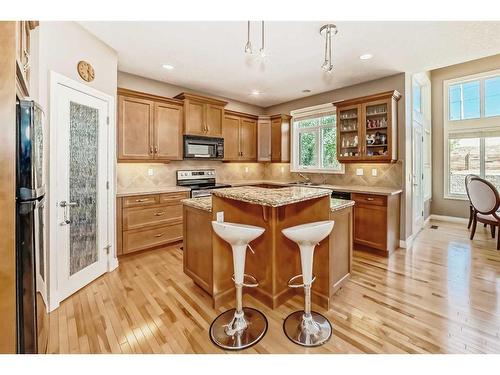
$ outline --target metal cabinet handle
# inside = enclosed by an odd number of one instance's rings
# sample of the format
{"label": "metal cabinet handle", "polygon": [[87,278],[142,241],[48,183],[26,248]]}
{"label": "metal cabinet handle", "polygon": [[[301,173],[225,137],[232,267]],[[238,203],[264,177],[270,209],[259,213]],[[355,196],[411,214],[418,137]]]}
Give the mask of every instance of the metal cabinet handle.
{"label": "metal cabinet handle", "polygon": [[163,236],[165,234],[163,233],[159,233],[161,234],[156,234],[154,237],[158,238]]}
{"label": "metal cabinet handle", "polygon": [[63,208],[64,208],[64,214],[63,221],[59,224],[62,225],[67,225],[72,223],[72,222],[69,218],[69,207],[76,206],[79,204],[76,202],[68,202],[64,200],[64,201],[59,202],[59,206]]}
{"label": "metal cabinet handle", "polygon": [[158,152],[158,146],[155,146],[154,153],[157,154]]}
{"label": "metal cabinet handle", "polygon": [[153,216],[161,216],[167,213],[165,212],[157,212],[153,214],[155,215]]}
{"label": "metal cabinet handle", "polygon": [[139,203],[144,202],[146,202],[150,199],[136,199],[135,201]]}
{"label": "metal cabinet handle", "polygon": [[150,145],[150,150],[149,148],[150,154],[153,154],[153,147],[154,146]]}
{"label": "metal cabinet handle", "polygon": [[375,199],[373,198],[366,198],[367,201],[372,201]]}

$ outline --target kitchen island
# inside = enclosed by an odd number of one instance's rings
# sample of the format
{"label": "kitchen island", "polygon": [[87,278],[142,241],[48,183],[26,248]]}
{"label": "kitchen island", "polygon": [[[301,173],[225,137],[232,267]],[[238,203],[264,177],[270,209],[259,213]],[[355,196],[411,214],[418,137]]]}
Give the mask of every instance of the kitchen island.
{"label": "kitchen island", "polygon": [[291,277],[301,273],[299,251],[297,245],[282,235],[281,229],[305,223],[331,219],[336,221],[331,235],[321,242],[315,250],[314,271],[316,278],[313,287],[313,301],[322,307],[328,309],[333,295],[349,277],[351,270],[353,227],[352,211],[353,201],[330,199],[331,190],[305,187],[287,187],[270,189],[244,186],[235,188],[217,189],[212,197],[190,199],[184,200],[184,271],[198,285],[212,296],[214,308],[234,298],[234,284],[231,278],[233,272],[231,247],[211,230],[211,221],[216,219],[218,212],[224,212],[224,221],[256,225],[266,229],[263,235],[250,243],[255,253],[247,252],[245,272],[256,277],[259,281],[259,287],[244,290],[271,308],[275,308],[303,290],[288,288],[288,281]]}

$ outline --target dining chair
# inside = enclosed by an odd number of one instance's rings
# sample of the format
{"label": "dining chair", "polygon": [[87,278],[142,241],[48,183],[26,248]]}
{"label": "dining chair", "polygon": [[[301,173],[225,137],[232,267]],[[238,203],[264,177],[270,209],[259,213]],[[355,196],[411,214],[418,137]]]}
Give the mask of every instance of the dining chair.
{"label": "dining chair", "polygon": [[[474,214],[473,209],[474,211],[472,204],[469,199],[469,220],[467,228],[470,229],[470,228],[472,224]],[[471,178],[476,177],[481,177],[474,174],[468,174],[465,178],[465,187],[468,195],[468,185],[470,181]]]}
{"label": "dining chair", "polygon": [[[496,227],[500,227],[500,212],[498,212],[500,207],[500,196],[494,185],[490,182],[479,177],[471,177],[467,186],[467,193],[470,201],[473,207],[473,217],[471,234],[470,239],[472,240],[475,234],[477,223],[478,222],[492,226],[492,235],[493,235]],[[500,233],[497,237],[497,250],[500,250]]]}

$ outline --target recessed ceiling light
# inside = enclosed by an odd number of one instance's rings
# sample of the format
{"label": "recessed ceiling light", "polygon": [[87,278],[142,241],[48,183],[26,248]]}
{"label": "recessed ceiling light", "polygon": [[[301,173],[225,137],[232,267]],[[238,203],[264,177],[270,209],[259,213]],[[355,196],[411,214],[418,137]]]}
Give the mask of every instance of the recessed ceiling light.
{"label": "recessed ceiling light", "polygon": [[162,67],[167,70],[173,70],[174,68],[175,67],[169,64],[163,64]]}
{"label": "recessed ceiling light", "polygon": [[304,93],[309,93],[312,91],[309,89],[305,89],[301,91]]}
{"label": "recessed ceiling light", "polygon": [[251,93],[251,95],[257,96],[261,94],[261,92],[257,90],[252,90]]}
{"label": "recessed ceiling light", "polygon": [[371,54],[364,54],[359,57],[362,60],[368,60],[372,58],[374,56]]}

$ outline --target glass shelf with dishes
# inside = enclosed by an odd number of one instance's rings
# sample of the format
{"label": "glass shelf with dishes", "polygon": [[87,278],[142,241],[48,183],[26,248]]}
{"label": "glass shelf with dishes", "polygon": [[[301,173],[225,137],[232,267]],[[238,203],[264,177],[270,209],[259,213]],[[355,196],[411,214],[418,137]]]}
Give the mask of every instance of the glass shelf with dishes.
{"label": "glass shelf with dishes", "polygon": [[359,125],[360,106],[355,106],[353,107],[348,107],[338,112],[339,127],[338,125],[339,133],[338,141],[339,143],[338,151],[341,156],[347,158],[359,157],[361,153],[360,146],[360,138],[358,132],[360,128]]}
{"label": "glass shelf with dishes", "polygon": [[366,157],[387,156],[388,154],[388,138],[387,134],[388,122],[388,103],[379,103],[381,104],[365,105],[365,131],[366,153]]}

